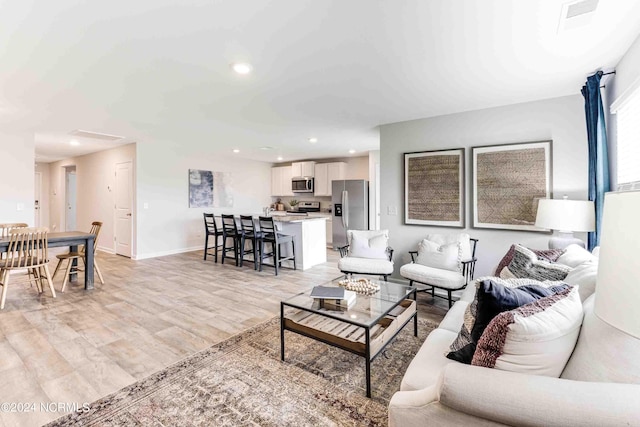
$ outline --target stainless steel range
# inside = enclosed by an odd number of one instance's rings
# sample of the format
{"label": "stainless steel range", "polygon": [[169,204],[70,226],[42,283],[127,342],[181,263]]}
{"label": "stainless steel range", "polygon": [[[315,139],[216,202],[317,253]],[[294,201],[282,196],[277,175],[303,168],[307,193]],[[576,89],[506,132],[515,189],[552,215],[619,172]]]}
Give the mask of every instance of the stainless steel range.
{"label": "stainless steel range", "polygon": [[287,210],[287,214],[292,215],[297,215],[306,216],[310,212],[320,212],[320,202],[316,201],[300,201],[297,210]]}

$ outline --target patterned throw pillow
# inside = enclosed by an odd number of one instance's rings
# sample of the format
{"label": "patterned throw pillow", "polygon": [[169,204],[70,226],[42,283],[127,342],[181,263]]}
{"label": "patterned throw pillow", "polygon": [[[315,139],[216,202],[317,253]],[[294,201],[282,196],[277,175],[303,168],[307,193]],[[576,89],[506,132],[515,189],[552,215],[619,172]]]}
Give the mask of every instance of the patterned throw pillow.
{"label": "patterned throw pillow", "polygon": [[558,281],[563,280],[571,270],[571,267],[562,264],[552,263],[545,261],[538,260],[536,254],[530,250],[520,245],[516,245],[514,256],[508,267],[509,271],[515,276],[519,278],[530,278],[543,281],[546,280]]}
{"label": "patterned throw pillow", "polygon": [[[456,338],[449,347],[450,352],[446,355],[449,359],[456,360],[466,363],[471,363],[471,358],[475,349],[475,345],[476,341],[471,338],[471,332],[476,322],[476,318],[478,314],[478,290],[476,289],[476,294],[474,299],[467,307],[464,313],[464,321]],[[495,284],[510,288],[514,288],[532,285],[539,286],[545,288],[550,288],[563,285],[563,282],[554,282],[550,281],[542,282],[535,280],[526,278],[518,279],[501,279],[497,277],[486,276],[478,278],[475,283],[476,288],[480,287],[482,283],[489,281]]]}
{"label": "patterned throw pillow", "polygon": [[[539,260],[543,260],[551,262],[555,262],[565,253],[565,249],[549,249],[545,250],[529,249],[531,251],[536,254],[536,255]],[[495,275],[499,276],[504,268],[508,266],[511,262],[515,253],[515,249],[516,245],[511,245],[510,249],[507,252],[502,259],[498,264],[495,271]]]}
{"label": "patterned throw pillow", "polygon": [[583,318],[583,310],[577,287],[569,287],[557,293],[512,310],[498,314],[488,325],[478,342],[477,348],[472,360],[473,365],[529,374],[559,377],[572,353],[577,341]]}

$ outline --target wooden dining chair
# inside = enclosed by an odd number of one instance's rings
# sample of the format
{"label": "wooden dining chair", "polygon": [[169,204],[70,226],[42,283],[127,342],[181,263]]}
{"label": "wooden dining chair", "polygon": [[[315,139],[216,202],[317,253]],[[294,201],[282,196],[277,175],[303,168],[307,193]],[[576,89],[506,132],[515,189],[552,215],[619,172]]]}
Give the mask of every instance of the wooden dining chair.
{"label": "wooden dining chair", "polygon": [[40,294],[43,292],[42,282],[46,280],[53,297],[57,297],[55,291],[48,266],[48,253],[47,228],[25,228],[12,228],[8,233],[9,243],[7,249],[6,257],[0,261],[0,284],[2,287],[2,292],[0,298],[0,309],[4,309],[7,291],[11,275],[11,271],[20,270],[27,270],[28,274],[28,281],[33,284],[33,279]]}
{"label": "wooden dining chair", "polygon": [[[8,238],[9,232],[10,230],[18,228],[24,228],[28,227],[28,224],[24,223],[0,223],[0,238]],[[0,253],[0,259],[4,259],[6,255],[5,253]]]}
{"label": "wooden dining chair", "polygon": [[29,224],[23,223],[0,223],[0,238],[7,238],[10,230],[18,228],[27,228]]}
{"label": "wooden dining chair", "polygon": [[[83,245],[79,251],[56,255],[58,262],[53,274],[53,279],[54,279],[64,261],[68,261],[65,272],[61,292],[64,292],[70,275],[72,273],[73,263],[74,260],[81,259],[86,269],[85,252],[85,246]],[[101,228],[103,223],[98,221],[93,221],[89,233],[95,235],[93,250],[94,254],[94,268],[99,278],[100,282],[104,285],[104,281],[96,257],[97,242]],[[75,272],[82,271],[79,267],[75,266]]]}

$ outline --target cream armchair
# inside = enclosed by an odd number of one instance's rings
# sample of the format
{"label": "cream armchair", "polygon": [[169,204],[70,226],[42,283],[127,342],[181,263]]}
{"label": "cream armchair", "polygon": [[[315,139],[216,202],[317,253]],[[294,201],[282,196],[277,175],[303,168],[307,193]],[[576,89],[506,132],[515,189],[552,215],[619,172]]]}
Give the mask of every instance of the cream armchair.
{"label": "cream armchair", "polygon": [[410,286],[413,286],[414,282],[420,283],[429,287],[432,297],[442,297],[434,293],[436,288],[446,290],[449,307],[453,305],[452,292],[464,289],[474,276],[476,247],[478,240],[470,238],[468,234],[430,234],[420,242],[418,251],[409,251],[412,262],[404,265],[400,269],[400,275],[409,280]]}
{"label": "cream armchair", "polygon": [[388,245],[389,239],[389,235],[388,230],[348,230],[347,235],[348,245],[338,248],[340,252],[341,258],[338,263],[338,269],[347,275],[359,274],[374,275],[382,276],[386,282],[389,275],[393,273],[394,266],[392,261],[393,253],[393,249]]}

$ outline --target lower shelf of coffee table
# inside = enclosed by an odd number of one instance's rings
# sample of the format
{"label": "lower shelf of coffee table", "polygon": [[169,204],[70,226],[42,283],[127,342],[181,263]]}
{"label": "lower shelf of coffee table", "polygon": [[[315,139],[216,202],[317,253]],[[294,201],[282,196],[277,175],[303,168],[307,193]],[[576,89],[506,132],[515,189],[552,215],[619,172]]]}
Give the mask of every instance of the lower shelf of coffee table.
{"label": "lower shelf of coffee table", "polygon": [[[329,343],[342,348],[350,350],[363,356],[367,355],[366,348],[366,328],[351,324],[344,321],[335,319],[303,310],[299,310],[285,315],[284,324],[285,329],[300,333]],[[369,354],[372,358],[386,345],[416,312],[416,304],[414,300],[405,299],[398,306],[376,324],[370,328],[370,350]]]}

